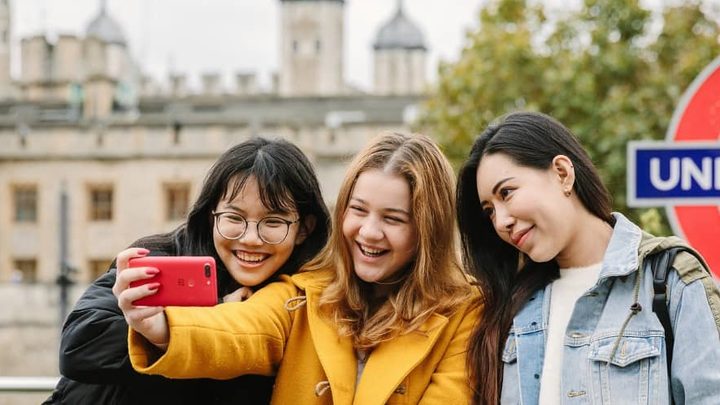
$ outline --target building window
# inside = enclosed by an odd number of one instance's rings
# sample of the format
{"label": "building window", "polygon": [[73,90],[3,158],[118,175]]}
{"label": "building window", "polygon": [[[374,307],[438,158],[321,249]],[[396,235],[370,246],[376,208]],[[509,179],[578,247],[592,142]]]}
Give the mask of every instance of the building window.
{"label": "building window", "polygon": [[166,214],[166,219],[169,221],[184,220],[187,214],[189,206],[190,188],[189,184],[169,184],[165,186]]}
{"label": "building window", "polygon": [[37,282],[37,261],[34,259],[18,259],[14,261],[13,271],[11,277],[11,281],[18,283],[32,284]]}
{"label": "building window", "polygon": [[318,53],[319,54],[321,50],[321,42],[319,39],[315,41],[315,47],[316,53]]}
{"label": "building window", "polygon": [[98,278],[102,275],[106,273],[110,267],[112,263],[112,259],[94,259],[89,261],[88,265],[90,273],[91,281],[93,281]]}
{"label": "building window", "polygon": [[15,221],[20,222],[37,222],[37,186],[17,186],[14,190],[15,218]]}
{"label": "building window", "polygon": [[297,40],[293,40],[292,43],[292,49],[294,53],[298,53],[299,48],[299,44]]}
{"label": "building window", "polygon": [[90,199],[89,219],[92,221],[108,221],[112,220],[113,206],[113,191],[111,186],[95,186],[90,189],[89,193]]}

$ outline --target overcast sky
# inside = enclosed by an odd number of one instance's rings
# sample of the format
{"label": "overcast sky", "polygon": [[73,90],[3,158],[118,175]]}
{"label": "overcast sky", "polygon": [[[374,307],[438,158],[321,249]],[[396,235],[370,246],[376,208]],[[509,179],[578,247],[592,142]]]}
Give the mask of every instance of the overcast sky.
{"label": "overcast sky", "polygon": [[[280,0],[107,0],[108,11],[122,26],[133,53],[143,70],[157,79],[165,78],[169,70],[188,74],[192,85],[198,85],[201,73],[216,72],[223,74],[228,84],[232,73],[239,71],[256,71],[262,83],[268,83],[270,72],[275,71],[278,65],[279,12]],[[404,0],[404,9],[409,18],[422,29],[429,49],[428,76],[433,80],[438,60],[456,60],[464,42],[465,32],[477,26],[477,15],[483,0]],[[392,17],[397,6],[397,0],[345,0],[345,81],[369,90],[371,84],[372,44],[380,26]],[[61,33],[82,34],[90,20],[98,13],[100,0],[11,0],[15,41],[23,37],[46,31],[52,36]],[[14,73],[19,73],[19,51],[17,45],[14,50]]]}

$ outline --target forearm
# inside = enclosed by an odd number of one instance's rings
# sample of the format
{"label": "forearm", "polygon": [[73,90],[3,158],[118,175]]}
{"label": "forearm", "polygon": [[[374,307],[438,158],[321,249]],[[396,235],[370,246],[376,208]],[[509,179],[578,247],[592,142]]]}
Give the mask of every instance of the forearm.
{"label": "forearm", "polygon": [[130,357],[133,367],[141,373],[162,375],[173,378],[206,378],[225,379],[247,374],[273,375],[282,358],[291,325],[291,317],[284,307],[284,301],[296,294],[294,286],[275,283],[258,292],[246,302],[222,304],[211,308],[187,308],[171,307],[166,309],[167,324],[169,329],[169,343],[166,352],[158,357],[158,353],[142,336],[131,330],[129,337]]}

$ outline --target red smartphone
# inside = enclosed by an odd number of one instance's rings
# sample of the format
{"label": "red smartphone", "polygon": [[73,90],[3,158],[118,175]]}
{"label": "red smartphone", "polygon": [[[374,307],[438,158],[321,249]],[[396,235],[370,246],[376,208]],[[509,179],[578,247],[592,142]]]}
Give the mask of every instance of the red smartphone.
{"label": "red smartphone", "polygon": [[134,301],[133,305],[148,306],[213,306],[218,303],[216,273],[216,265],[213,257],[199,256],[148,256],[130,259],[128,267],[154,267],[161,271],[152,278],[132,282],[129,286],[134,287],[150,283],[160,283],[160,286],[155,294]]}

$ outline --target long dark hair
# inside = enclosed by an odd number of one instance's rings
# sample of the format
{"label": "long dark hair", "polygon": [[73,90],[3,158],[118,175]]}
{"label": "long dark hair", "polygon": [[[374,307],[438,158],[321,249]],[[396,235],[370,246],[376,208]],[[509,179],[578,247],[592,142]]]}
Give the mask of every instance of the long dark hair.
{"label": "long dark hair", "polygon": [[302,265],[317,254],[327,241],[330,230],[330,219],[328,210],[322,197],[316,174],[305,154],[296,146],[284,140],[270,140],[262,138],[253,138],[230,148],[221,155],[206,175],[199,195],[187,217],[187,221],[174,232],[144,239],[143,246],[160,246],[174,244],[176,255],[194,255],[213,256],[217,261],[219,290],[221,296],[234,290],[237,285],[219,258],[213,243],[213,217],[211,212],[223,197],[232,200],[241,192],[248,179],[252,177],[257,180],[261,201],[269,210],[277,211],[297,210],[302,223],[310,216],[315,217],[315,226],[301,245],[296,246],[288,260],[268,282],[278,275],[295,273]]}
{"label": "long dark hair", "polygon": [[555,260],[543,263],[536,263],[499,237],[490,219],[484,214],[479,201],[477,186],[477,171],[483,156],[502,153],[519,165],[542,170],[550,169],[554,156],[566,155],[574,165],[576,178],[573,189],[584,206],[594,215],[613,225],[610,196],[590,158],[572,132],[550,116],[531,112],[519,112],[508,115],[486,129],[474,143],[469,156],[459,174],[457,193],[457,215],[462,244],[463,258],[466,268],[476,279],[483,293],[484,310],[475,327],[469,343],[468,363],[470,383],[474,389],[473,404],[498,404],[500,399],[503,368],[501,353],[514,317],[532,294],[558,277],[558,266]]}

